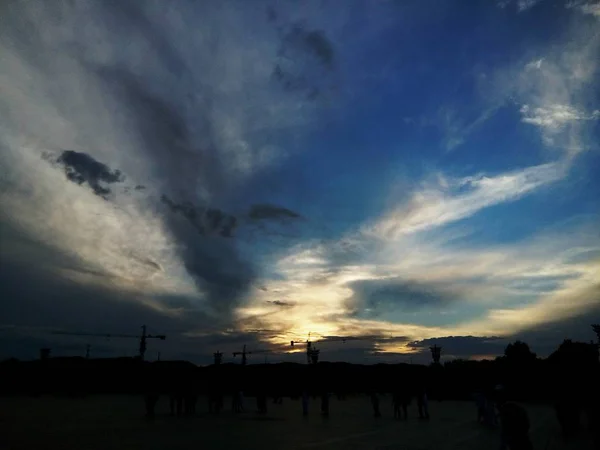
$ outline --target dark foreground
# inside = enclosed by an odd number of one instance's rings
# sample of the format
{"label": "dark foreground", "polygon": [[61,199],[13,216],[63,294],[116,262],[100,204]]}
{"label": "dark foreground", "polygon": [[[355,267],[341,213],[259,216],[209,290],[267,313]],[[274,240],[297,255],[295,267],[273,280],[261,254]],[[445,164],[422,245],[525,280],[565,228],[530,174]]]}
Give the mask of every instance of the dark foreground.
{"label": "dark foreground", "polygon": [[[243,402],[247,412],[236,415],[229,411],[230,399],[225,401],[226,411],[217,416],[207,414],[206,400],[200,399],[196,417],[170,418],[168,400],[165,396],[158,401],[156,418],[151,422],[143,418],[143,402],[141,398],[122,396],[99,396],[82,399],[72,399],[52,397],[32,398],[0,398],[0,449],[37,449],[48,448],[85,450],[90,449],[126,449],[141,448],[145,450],[210,449],[330,449],[440,450],[459,449],[495,450],[499,448],[499,430],[486,428],[476,423],[476,412],[473,404],[466,402],[430,402],[431,421],[419,421],[416,417],[416,404],[410,406],[408,422],[393,420],[390,396],[383,397],[381,404],[383,418],[373,419],[369,398],[361,396],[341,401],[332,398],[330,418],[321,418],[318,401],[311,401],[309,418],[302,418],[301,402],[285,398],[282,405],[268,404],[268,413],[264,416],[256,415],[255,398],[246,398]],[[545,450],[566,449],[591,449],[592,445],[585,435],[566,443],[562,441],[553,409],[543,406],[526,406],[531,420],[531,436],[535,449]]]}

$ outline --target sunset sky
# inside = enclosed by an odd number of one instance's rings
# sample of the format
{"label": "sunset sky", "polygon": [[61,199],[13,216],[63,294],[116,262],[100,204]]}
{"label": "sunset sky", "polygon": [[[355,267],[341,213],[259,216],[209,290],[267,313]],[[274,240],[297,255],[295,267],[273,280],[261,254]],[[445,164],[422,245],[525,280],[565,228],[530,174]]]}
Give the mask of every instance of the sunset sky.
{"label": "sunset sky", "polygon": [[290,341],[342,336],[365,338],[322,348],[322,359],[371,363],[429,359],[428,345],[442,345],[445,359],[500,355],[509,340],[524,339],[543,357],[567,337],[587,341],[595,337],[589,324],[600,319],[600,2],[590,0],[255,1],[3,1],[0,14],[0,357],[35,358],[40,346],[52,347],[54,355],[81,355],[89,342],[94,356],[134,355],[137,342],[52,336],[53,330],[136,334],[145,323],[151,333],[167,333],[167,341],[149,344],[149,354],[207,364],[216,350],[227,352],[247,348],[275,350],[271,361],[303,360],[300,353],[286,355]]}

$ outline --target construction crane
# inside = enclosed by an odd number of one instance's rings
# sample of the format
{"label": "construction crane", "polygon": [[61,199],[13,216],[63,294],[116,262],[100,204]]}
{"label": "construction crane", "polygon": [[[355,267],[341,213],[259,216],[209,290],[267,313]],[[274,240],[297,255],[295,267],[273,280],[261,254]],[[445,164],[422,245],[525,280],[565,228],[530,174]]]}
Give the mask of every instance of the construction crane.
{"label": "construction crane", "polygon": [[167,336],[163,335],[155,335],[147,334],[147,329],[146,325],[142,325],[142,334],[140,335],[117,334],[101,333],[72,332],[60,331],[53,331],[52,334],[60,335],[81,336],[97,337],[112,338],[135,338],[140,340],[139,349],[139,357],[143,362],[147,347],[147,339],[156,339],[165,340]]}
{"label": "construction crane", "polygon": [[218,351],[214,353],[213,352],[214,361],[214,365],[220,365],[222,361],[223,352]]}
{"label": "construction crane", "polygon": [[[290,341],[290,345],[293,347],[297,345],[305,345],[306,347],[307,364],[317,364],[319,359],[320,350],[315,347],[315,342],[311,341],[311,334],[309,331],[308,337],[306,341]],[[319,344],[325,343],[336,342],[340,342],[344,343],[348,340],[360,340],[360,337],[349,336],[347,337],[330,337],[318,340]]]}
{"label": "construction crane", "polygon": [[430,349],[432,355],[433,363],[439,366],[440,362],[441,354],[442,347],[440,347],[436,345],[432,346]]}
{"label": "construction crane", "polygon": [[246,349],[246,345],[244,345],[242,351],[234,352],[233,351],[233,356],[235,357],[241,354],[242,358],[241,364],[244,366],[247,364],[247,355],[254,354],[264,353],[268,353],[272,351],[270,350],[253,350],[251,351]]}

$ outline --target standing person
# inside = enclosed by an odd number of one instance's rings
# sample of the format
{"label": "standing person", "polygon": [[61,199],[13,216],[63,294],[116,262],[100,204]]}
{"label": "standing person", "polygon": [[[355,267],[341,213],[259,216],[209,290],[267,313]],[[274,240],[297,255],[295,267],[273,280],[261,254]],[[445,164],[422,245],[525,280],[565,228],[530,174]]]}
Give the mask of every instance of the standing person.
{"label": "standing person", "polygon": [[232,408],[234,413],[238,413],[242,411],[241,402],[241,393],[240,391],[236,389],[233,393],[232,400]]}
{"label": "standing person", "polygon": [[381,417],[380,408],[380,400],[378,395],[376,391],[372,391],[371,394],[371,401],[375,418],[379,418]]}
{"label": "standing person", "polygon": [[321,401],[321,410],[322,414],[325,418],[329,416],[329,394],[326,390],[322,392]]}
{"label": "standing person", "polygon": [[237,391],[238,395],[239,407],[240,412],[244,412],[244,394],[242,390],[241,389]]}
{"label": "standing person", "polygon": [[410,405],[412,396],[410,390],[406,386],[402,388],[401,388],[399,396],[400,398],[400,405],[404,416],[404,420],[407,420],[407,416],[408,406]]}
{"label": "standing person", "polygon": [[258,392],[256,397],[258,413],[261,414],[266,414],[267,410],[267,397],[266,393],[262,390]]}
{"label": "standing person", "polygon": [[308,416],[309,395],[307,389],[305,389],[302,394],[302,402],[303,416],[306,417]]}
{"label": "standing person", "polygon": [[501,396],[497,401],[498,408],[500,413],[501,431],[501,450],[506,450],[507,448],[511,450],[532,450],[533,447],[529,438],[529,432],[530,424],[527,412],[520,406],[514,403],[505,401]]}
{"label": "standing person", "polygon": [[479,390],[474,393],[474,398],[476,406],[477,412],[477,423],[486,423],[486,398],[484,394]]}
{"label": "standing person", "polygon": [[144,381],[145,385],[145,391],[144,398],[146,414],[146,418],[151,419],[155,419],[155,410],[159,397],[158,377],[157,377],[155,372],[150,366],[146,372]]}
{"label": "standing person", "polygon": [[401,417],[401,396],[399,391],[395,390],[392,397],[393,409],[394,419],[400,419]]}
{"label": "standing person", "polygon": [[500,396],[501,398],[503,389],[500,385],[493,390],[487,390],[484,396],[484,423],[489,426],[493,427],[497,426],[497,416],[496,412],[497,406],[496,397]]}
{"label": "standing person", "polygon": [[428,402],[426,390],[424,384],[420,384],[418,389],[417,396],[418,410],[420,419],[429,419]]}
{"label": "standing person", "polygon": [[175,392],[170,395],[170,412],[171,416],[175,416],[180,417],[183,411],[183,395],[179,392]]}

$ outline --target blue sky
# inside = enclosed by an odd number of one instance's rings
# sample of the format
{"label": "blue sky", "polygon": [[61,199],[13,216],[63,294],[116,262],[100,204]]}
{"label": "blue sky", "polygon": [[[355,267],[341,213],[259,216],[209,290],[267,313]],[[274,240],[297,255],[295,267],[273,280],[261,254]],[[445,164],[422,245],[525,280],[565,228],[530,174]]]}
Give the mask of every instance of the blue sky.
{"label": "blue sky", "polygon": [[[243,342],[276,350],[284,360],[289,340],[308,336],[365,336],[362,344],[347,348],[338,357],[363,362],[391,361],[407,354],[422,355],[428,342],[442,342],[446,358],[497,355],[509,339],[525,338],[539,354],[547,354],[566,337],[591,340],[590,318],[600,315],[600,179],[600,83],[600,4],[591,0],[308,2],[181,2],[150,1],[9,3],[1,19],[0,116],[2,299],[2,331],[10,343],[0,351],[32,355],[43,342],[67,353],[79,343],[49,338],[49,329],[125,332],[143,323],[171,334],[165,354],[204,362],[215,346],[234,350]],[[104,343],[106,355],[119,351]]]}

